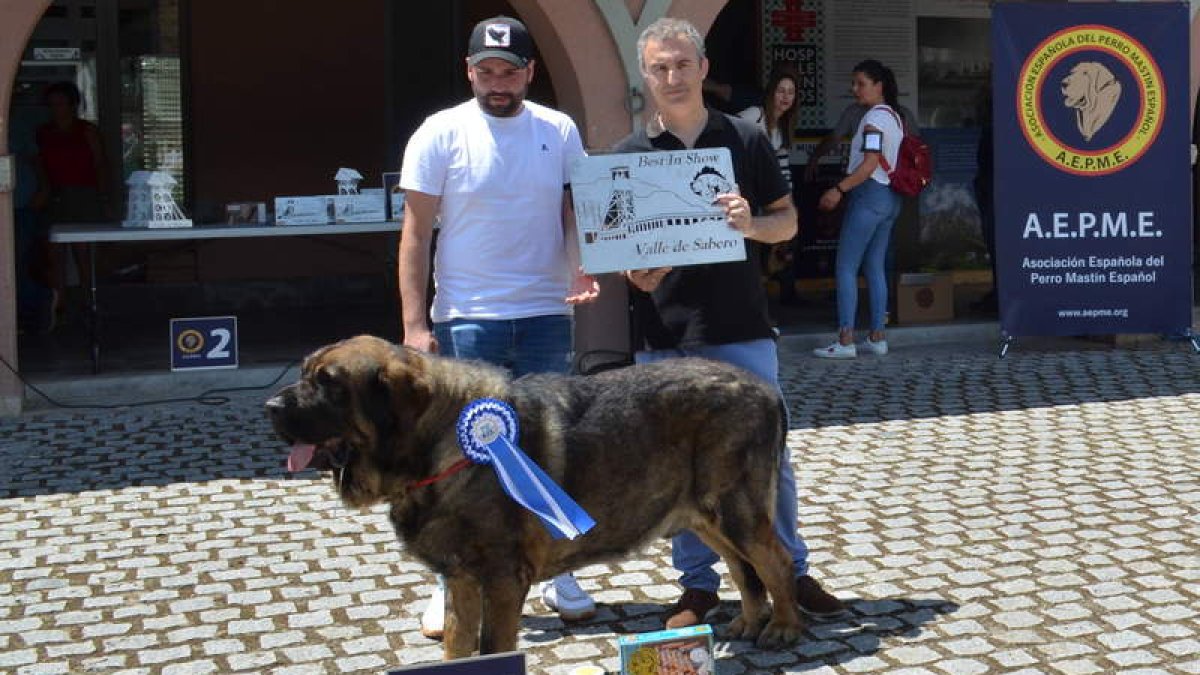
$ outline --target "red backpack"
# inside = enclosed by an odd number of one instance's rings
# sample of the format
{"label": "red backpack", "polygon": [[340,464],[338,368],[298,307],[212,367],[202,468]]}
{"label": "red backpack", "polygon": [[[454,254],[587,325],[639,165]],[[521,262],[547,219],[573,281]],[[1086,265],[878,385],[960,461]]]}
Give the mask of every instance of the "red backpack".
{"label": "red backpack", "polygon": [[888,106],[877,106],[886,110],[895,117],[903,133],[903,137],[899,146],[896,167],[892,168],[882,152],[880,156],[881,165],[888,174],[892,190],[904,196],[916,196],[932,181],[933,165],[930,147],[917,135],[908,133],[900,116]]}

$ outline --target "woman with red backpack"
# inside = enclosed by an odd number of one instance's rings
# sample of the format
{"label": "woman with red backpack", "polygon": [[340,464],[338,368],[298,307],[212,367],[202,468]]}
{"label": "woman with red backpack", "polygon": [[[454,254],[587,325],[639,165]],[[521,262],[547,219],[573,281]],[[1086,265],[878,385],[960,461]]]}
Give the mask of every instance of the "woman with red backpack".
{"label": "woman with red backpack", "polygon": [[879,355],[886,354],[888,349],[884,333],[884,324],[887,305],[887,285],[885,262],[891,232],[901,206],[901,195],[890,185],[892,178],[890,168],[897,165],[904,129],[900,116],[896,111],[898,90],[893,72],[876,60],[865,60],[853,68],[852,91],[858,103],[870,107],[859,124],[851,143],[846,176],[821,196],[819,205],[822,210],[834,210],[843,199],[848,200],[843,218],[835,267],[839,330],[838,339],[828,346],[814,350],[817,357],[844,359],[858,356],[854,330],[858,298],[857,280],[860,269],[866,279],[870,303],[870,331],[862,343],[862,348]]}

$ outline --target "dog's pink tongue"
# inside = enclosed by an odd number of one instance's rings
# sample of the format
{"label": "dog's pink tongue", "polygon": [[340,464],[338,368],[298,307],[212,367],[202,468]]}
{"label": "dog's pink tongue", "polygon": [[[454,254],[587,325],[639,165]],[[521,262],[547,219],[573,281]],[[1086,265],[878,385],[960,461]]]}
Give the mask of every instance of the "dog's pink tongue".
{"label": "dog's pink tongue", "polygon": [[296,472],[304,470],[310,463],[315,452],[316,446],[311,444],[295,443],[292,448],[287,461],[287,467],[290,472]]}

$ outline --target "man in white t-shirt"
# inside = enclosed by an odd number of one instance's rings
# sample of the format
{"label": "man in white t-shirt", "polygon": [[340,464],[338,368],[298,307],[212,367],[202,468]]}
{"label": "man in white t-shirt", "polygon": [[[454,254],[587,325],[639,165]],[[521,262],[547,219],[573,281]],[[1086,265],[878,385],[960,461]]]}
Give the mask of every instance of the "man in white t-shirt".
{"label": "man in white t-shirt", "polygon": [[[480,359],[508,368],[516,376],[537,372],[568,372],[572,345],[572,305],[595,300],[599,286],[580,270],[573,212],[567,191],[571,162],[585,154],[575,123],[564,113],[524,100],[534,74],[533,43],[523,23],[511,18],[498,17],[480,22],[471,33],[466,63],[474,98],[430,116],[408,141],[399,184],[405,191],[404,227],[399,248],[399,277],[405,346],[460,358]],[[593,602],[569,573],[542,584],[542,600],[566,619],[585,619],[596,612]],[[440,638],[444,623],[444,589],[439,587],[421,618],[422,634]],[[430,251],[435,217],[440,220],[433,275],[436,289],[431,309],[432,328],[426,316]]]}

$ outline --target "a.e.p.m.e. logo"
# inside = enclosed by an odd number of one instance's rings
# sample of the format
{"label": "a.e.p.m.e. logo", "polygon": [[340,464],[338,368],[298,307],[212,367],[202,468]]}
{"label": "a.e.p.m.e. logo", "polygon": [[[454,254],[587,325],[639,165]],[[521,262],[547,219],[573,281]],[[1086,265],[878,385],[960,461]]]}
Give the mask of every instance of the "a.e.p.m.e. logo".
{"label": "a.e.p.m.e. logo", "polygon": [[1028,143],[1047,163],[1064,172],[1084,176],[1099,176],[1115,173],[1131,166],[1151,147],[1162,126],[1165,107],[1165,94],[1161,72],[1151,53],[1140,42],[1123,32],[1107,26],[1090,24],[1068,27],[1049,36],[1031,51],[1020,70],[1016,91],[1018,123]]}

